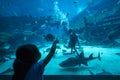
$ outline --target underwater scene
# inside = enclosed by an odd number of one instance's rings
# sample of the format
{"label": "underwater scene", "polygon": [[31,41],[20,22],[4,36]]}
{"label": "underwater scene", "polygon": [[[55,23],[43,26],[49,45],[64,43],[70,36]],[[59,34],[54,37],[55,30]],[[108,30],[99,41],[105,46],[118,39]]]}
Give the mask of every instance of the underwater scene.
{"label": "underwater scene", "polygon": [[27,44],[34,44],[38,47],[41,54],[41,60],[45,58],[49,53],[52,45],[55,40],[57,39],[60,41],[57,44],[55,52],[52,58],[45,68],[43,75],[120,75],[120,0],[0,0],[0,75],[13,75],[14,73],[13,67],[13,63],[16,58],[16,50],[19,46]]}

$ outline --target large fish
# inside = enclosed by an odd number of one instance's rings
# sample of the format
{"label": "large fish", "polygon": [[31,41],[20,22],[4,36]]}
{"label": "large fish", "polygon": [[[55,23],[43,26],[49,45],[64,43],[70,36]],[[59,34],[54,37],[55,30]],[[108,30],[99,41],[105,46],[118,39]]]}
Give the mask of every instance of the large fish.
{"label": "large fish", "polygon": [[56,38],[50,33],[48,33],[48,34],[44,36],[46,41],[52,41]]}
{"label": "large fish", "polygon": [[80,66],[82,64],[88,66],[88,61],[96,59],[99,59],[101,61],[100,53],[99,52],[98,57],[93,57],[93,54],[90,54],[89,57],[84,57],[84,52],[82,51],[79,56],[80,57],[76,56],[78,57],[71,57],[64,61],[59,64],[61,67],[74,67],[78,65]]}

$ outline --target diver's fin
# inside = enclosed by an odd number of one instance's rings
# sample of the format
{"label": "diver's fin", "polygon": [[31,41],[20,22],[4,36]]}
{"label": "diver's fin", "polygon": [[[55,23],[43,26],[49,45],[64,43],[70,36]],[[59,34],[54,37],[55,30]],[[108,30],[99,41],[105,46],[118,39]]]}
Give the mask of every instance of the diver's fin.
{"label": "diver's fin", "polygon": [[101,60],[101,58],[100,53],[99,51],[98,58],[100,62]]}

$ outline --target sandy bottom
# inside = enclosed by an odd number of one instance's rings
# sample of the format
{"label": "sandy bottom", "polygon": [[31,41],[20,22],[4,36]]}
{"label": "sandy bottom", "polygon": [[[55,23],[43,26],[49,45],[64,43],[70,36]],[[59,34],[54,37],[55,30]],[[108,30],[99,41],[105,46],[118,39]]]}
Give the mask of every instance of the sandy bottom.
{"label": "sandy bottom", "polygon": [[[112,74],[113,75],[120,75],[120,55],[116,55],[116,53],[120,53],[120,48],[105,48],[90,46],[82,46],[82,49],[83,47],[85,57],[89,57],[90,54],[93,53],[93,57],[99,56],[98,55],[99,51],[101,54],[101,59],[103,60],[99,61],[98,59],[93,60],[88,62],[88,66],[83,65],[79,66],[77,66],[70,68],[63,68],[59,66],[59,62],[60,63],[70,57],[72,57],[77,56],[73,54],[71,55],[63,55],[63,50],[64,50],[69,53],[70,51],[70,49],[66,49],[66,48],[60,45],[59,44],[60,48],[56,50],[56,54],[53,57],[49,63],[46,67],[44,73],[44,75],[91,75],[90,71],[95,74],[101,73],[103,69],[107,72]],[[13,71],[7,69],[12,69],[12,65],[14,60],[10,60],[5,62],[1,64],[0,65],[0,73],[5,75],[7,74],[8,75],[12,75],[13,73]],[[42,55],[42,59],[48,54],[49,50],[47,52],[47,49],[51,46],[46,46],[48,47],[44,47],[40,49],[41,53],[45,53],[43,54]],[[5,72],[6,70],[6,73]]]}

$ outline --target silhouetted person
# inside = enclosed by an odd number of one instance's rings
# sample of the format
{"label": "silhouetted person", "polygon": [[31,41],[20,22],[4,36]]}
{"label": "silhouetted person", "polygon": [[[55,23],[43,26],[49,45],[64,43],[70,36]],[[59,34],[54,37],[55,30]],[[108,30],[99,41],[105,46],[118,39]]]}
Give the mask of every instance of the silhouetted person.
{"label": "silhouetted person", "polygon": [[31,44],[27,44],[20,47],[16,50],[16,58],[13,64],[14,72],[14,74],[12,80],[43,80],[42,76],[44,71],[45,66],[46,66],[51,59],[54,54],[54,53],[56,49],[56,43],[58,43],[58,40],[55,40],[53,43],[49,53],[45,59],[39,61],[39,60],[41,57],[41,52],[40,54],[39,50],[36,45]]}
{"label": "silhouetted person", "polygon": [[78,37],[75,33],[75,31],[74,33],[72,29],[69,30],[70,35],[69,46],[71,49],[71,54],[73,54],[73,51],[74,49],[77,54],[78,55],[79,55],[75,47],[78,42],[78,46],[79,44]]}

